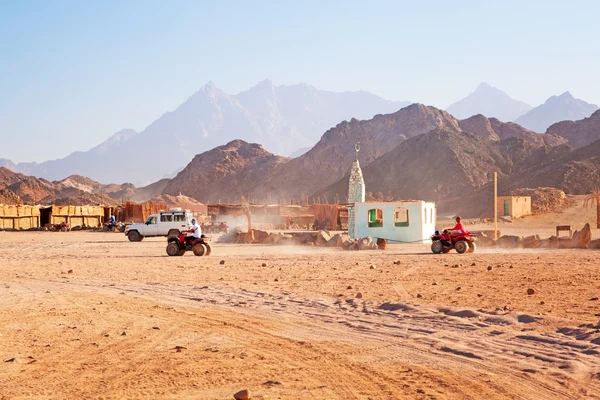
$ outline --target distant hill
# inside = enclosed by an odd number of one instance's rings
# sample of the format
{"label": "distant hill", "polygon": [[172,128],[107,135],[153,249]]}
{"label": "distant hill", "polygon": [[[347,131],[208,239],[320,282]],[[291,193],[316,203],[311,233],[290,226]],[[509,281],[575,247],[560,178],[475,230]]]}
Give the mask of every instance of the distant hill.
{"label": "distant hill", "polygon": [[600,110],[596,110],[590,117],[575,121],[565,121],[556,123],[552,125],[547,129],[546,134],[550,134],[559,135],[567,140],[570,145],[574,147],[582,147],[592,143],[600,139]]}
{"label": "distant hill", "polygon": [[255,193],[255,187],[264,179],[270,175],[275,168],[289,160],[288,158],[277,156],[267,151],[260,144],[251,144],[241,140],[235,140],[227,144],[195,156],[192,160],[176,177],[169,181],[162,193],[175,196],[182,194],[196,199],[204,203],[215,202],[240,202],[240,196]]}
{"label": "distant hill", "polygon": [[598,110],[598,106],[573,97],[568,91],[558,96],[552,96],[543,104],[533,109],[515,120],[515,122],[524,127],[533,131],[541,133],[545,132],[552,124],[562,121],[574,121],[589,117],[593,113]]}
{"label": "distant hill", "polygon": [[4,159],[0,158],[0,168],[4,168],[8,169],[12,171],[15,171],[16,167],[16,165],[11,161],[7,159]]}
{"label": "distant hill", "polygon": [[135,153],[135,149],[130,146],[131,140],[139,133],[131,129],[124,129],[114,134],[101,144],[85,152],[77,151],[62,159],[48,161],[41,163],[21,163],[14,165],[11,169],[18,172],[50,180],[58,180],[63,179],[75,173],[81,176],[96,177],[101,176],[103,182],[124,182],[122,171],[132,167],[126,160],[122,154]]}
{"label": "distant hill", "polygon": [[493,117],[506,122],[514,120],[528,112],[532,107],[522,102],[512,98],[502,91],[485,83],[481,83],[473,93],[449,106],[446,110],[455,117],[459,119],[465,119],[478,114],[484,115],[489,118]]}
{"label": "distant hill", "polygon": [[255,193],[270,193],[283,199],[296,198],[297,202],[304,196],[310,195],[319,189],[334,182],[346,174],[350,165],[355,158],[355,144],[360,143],[360,157],[365,164],[373,161],[383,155],[408,138],[422,134],[438,128],[442,128],[453,131],[459,131],[458,121],[446,112],[433,107],[417,104],[413,104],[391,114],[378,115],[371,119],[360,121],[356,119],[343,122],[325,132],[319,142],[309,151],[303,155],[281,165],[255,185]]}
{"label": "distant hill", "polygon": [[490,140],[497,141],[512,138],[512,137],[527,139],[539,146],[544,145],[555,146],[567,143],[566,139],[555,134],[550,134],[542,135],[526,129],[515,123],[509,122],[502,122],[495,118],[487,118],[482,115],[477,115],[467,119],[459,121],[460,128],[465,132],[473,134]]}
{"label": "distant hill", "polygon": [[548,157],[542,162],[527,169],[520,171],[512,177],[508,187],[513,188],[547,186],[563,190],[567,193],[574,194],[588,194],[596,187],[600,181],[600,140],[599,140],[585,146],[569,151],[563,150],[554,154],[553,157]]}
{"label": "distant hill", "polygon": [[309,85],[274,86],[269,80],[264,80],[253,87],[236,95],[227,94],[210,82],[194,94],[175,110],[164,114],[140,133],[130,130],[123,130],[89,151],[74,153],[62,159],[39,163],[22,163],[10,168],[16,171],[53,180],[62,179],[72,174],[84,175],[102,183],[117,182],[132,182],[139,185],[153,182],[186,165],[195,155],[237,139],[261,144],[274,154],[289,154],[300,147],[312,147],[319,139],[323,132],[341,121],[355,118],[371,118],[376,114],[396,111],[409,103],[388,101],[364,91],[337,93],[319,90]]}
{"label": "distant hill", "polygon": [[10,197],[23,204],[69,204],[73,205],[94,204],[115,205],[131,198],[135,192],[135,187],[130,184],[118,185],[114,184],[104,185],[82,176],[74,175],[68,177],[61,181],[55,181],[51,182],[45,179],[13,172],[5,168],[0,167],[0,189],[9,194]]}
{"label": "distant hill", "polygon": [[25,178],[26,176],[22,174],[17,173],[5,167],[0,167],[0,189],[3,189]]}
{"label": "distant hill", "polygon": [[[437,129],[425,134],[414,137],[405,141],[386,154],[362,168],[367,192],[379,192],[388,197],[402,199],[421,199],[442,202],[458,197],[468,201],[469,195],[493,179],[493,172],[497,170],[502,178],[529,166],[530,159],[540,150],[540,146],[526,138],[511,137],[498,142],[468,133]],[[340,180],[314,194],[331,198],[336,195],[345,196],[348,190],[348,174]]]}

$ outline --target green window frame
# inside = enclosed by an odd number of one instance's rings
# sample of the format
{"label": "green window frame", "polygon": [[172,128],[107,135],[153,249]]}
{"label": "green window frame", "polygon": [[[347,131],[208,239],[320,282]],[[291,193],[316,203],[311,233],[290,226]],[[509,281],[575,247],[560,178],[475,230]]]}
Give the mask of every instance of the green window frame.
{"label": "green window frame", "polygon": [[383,210],[378,208],[376,209],[372,209],[368,210],[368,227],[371,228],[379,227],[383,227]]}
{"label": "green window frame", "polygon": [[404,207],[396,207],[394,211],[394,226],[397,227],[408,227],[410,224],[410,216],[409,209]]}

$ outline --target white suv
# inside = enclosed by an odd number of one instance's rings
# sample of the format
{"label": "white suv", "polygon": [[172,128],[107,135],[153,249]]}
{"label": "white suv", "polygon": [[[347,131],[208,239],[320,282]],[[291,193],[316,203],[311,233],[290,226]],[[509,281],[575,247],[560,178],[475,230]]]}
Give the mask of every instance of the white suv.
{"label": "white suv", "polygon": [[125,234],[131,242],[142,241],[144,237],[163,236],[175,236],[180,234],[182,230],[187,230],[191,224],[192,214],[189,210],[182,210],[179,208],[175,208],[168,211],[150,215],[144,223],[133,224],[126,227]]}

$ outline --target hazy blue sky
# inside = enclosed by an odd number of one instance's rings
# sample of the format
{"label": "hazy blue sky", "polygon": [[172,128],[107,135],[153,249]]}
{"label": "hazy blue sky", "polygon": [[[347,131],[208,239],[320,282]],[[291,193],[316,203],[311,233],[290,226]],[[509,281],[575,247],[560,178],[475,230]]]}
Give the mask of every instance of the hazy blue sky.
{"label": "hazy blue sky", "polygon": [[165,112],[174,109],[209,80],[232,95],[268,77],[277,85],[304,82],[329,91],[366,90],[388,99],[417,101],[444,108],[471,92],[482,80],[535,107],[550,96],[569,90],[576,97],[600,105],[599,1],[366,1],[50,1],[0,0],[0,157],[18,161],[40,161],[62,157],[75,150],[88,150],[124,127],[140,131]]}

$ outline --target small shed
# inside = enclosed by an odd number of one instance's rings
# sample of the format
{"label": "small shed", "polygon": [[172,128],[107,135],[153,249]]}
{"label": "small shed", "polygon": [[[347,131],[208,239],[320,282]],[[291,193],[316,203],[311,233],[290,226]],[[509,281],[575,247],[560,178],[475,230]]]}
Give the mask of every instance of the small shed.
{"label": "small shed", "polygon": [[42,213],[44,214],[48,212],[48,219],[50,224],[60,224],[64,222],[71,228],[75,226],[101,227],[105,219],[105,207],[101,206],[93,206],[89,205],[85,206],[58,206],[54,205],[46,209],[44,209]]}
{"label": "small shed", "polygon": [[380,238],[398,242],[424,243],[430,240],[431,236],[435,231],[436,212],[435,203],[418,200],[410,201],[384,202],[366,202],[354,204],[355,218],[355,233],[354,237],[359,238],[365,237]]}
{"label": "small shed", "polygon": [[502,196],[497,198],[497,210],[498,216],[507,216],[515,218],[531,215],[531,196]]}
{"label": "small shed", "polygon": [[17,229],[15,230],[36,228],[40,227],[40,206],[20,205],[0,205],[0,229]]}

